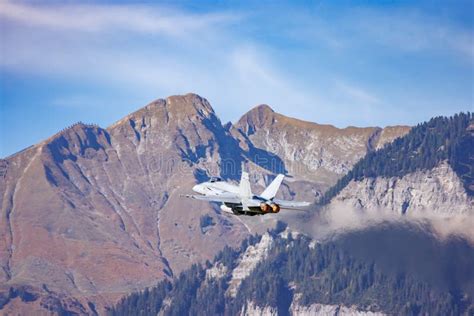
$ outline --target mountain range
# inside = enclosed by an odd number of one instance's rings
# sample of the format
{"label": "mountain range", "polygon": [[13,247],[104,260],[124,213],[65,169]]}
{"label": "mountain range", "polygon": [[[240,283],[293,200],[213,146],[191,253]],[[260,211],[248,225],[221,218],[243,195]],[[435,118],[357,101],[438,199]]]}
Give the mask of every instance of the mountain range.
{"label": "mountain range", "polygon": [[[1,220],[0,225],[0,309],[6,312],[51,311],[55,313],[102,314],[126,295],[155,286],[159,281],[175,279],[193,265],[211,260],[227,246],[246,252],[251,245],[243,248],[240,243],[256,233],[263,233],[281,221],[288,223],[292,231],[301,231],[321,240],[333,232],[363,226],[368,214],[385,212],[392,216],[419,217],[442,220],[445,235],[457,234],[469,239],[474,206],[469,182],[473,171],[472,118],[470,114],[454,140],[460,142],[459,148],[464,148],[455,158],[462,163],[452,166],[452,156],[441,156],[432,167],[407,171],[403,174],[351,177],[361,161],[397,146],[400,139],[406,139],[414,128],[408,126],[339,128],[299,120],[276,113],[268,105],[259,105],[245,114],[234,124],[221,122],[207,100],[194,93],[156,100],[105,129],[95,125],[77,123],[41,142],[0,161]],[[242,166],[250,171],[253,191],[260,192],[279,172],[288,175],[279,194],[282,198],[315,201],[313,210],[303,216],[288,213],[249,219],[223,215],[216,206],[181,198],[193,185],[214,175],[218,175],[229,181],[238,181]],[[339,216],[344,209],[350,210],[348,217]],[[315,226],[325,232],[314,234]],[[248,302],[255,310],[257,302]],[[329,199],[327,192],[335,192]]]}

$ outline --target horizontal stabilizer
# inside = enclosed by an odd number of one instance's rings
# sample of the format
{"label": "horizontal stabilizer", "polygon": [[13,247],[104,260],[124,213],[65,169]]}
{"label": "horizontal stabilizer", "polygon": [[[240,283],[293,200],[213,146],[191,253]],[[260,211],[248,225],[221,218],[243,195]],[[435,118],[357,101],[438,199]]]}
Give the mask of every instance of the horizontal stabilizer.
{"label": "horizontal stabilizer", "polygon": [[291,201],[282,200],[274,199],[273,202],[277,204],[281,207],[281,209],[293,210],[297,210],[306,211],[310,209],[311,203],[307,202],[303,202]]}
{"label": "horizontal stabilizer", "polygon": [[284,176],[283,174],[279,174],[262,193],[260,196],[265,199],[269,200],[273,199],[276,195],[283,180]]}

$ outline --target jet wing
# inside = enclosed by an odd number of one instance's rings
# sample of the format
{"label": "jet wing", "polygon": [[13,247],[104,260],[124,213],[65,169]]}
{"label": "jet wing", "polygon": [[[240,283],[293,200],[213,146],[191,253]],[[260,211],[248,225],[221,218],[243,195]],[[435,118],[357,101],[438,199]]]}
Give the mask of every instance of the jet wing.
{"label": "jet wing", "polygon": [[223,194],[219,195],[183,195],[188,198],[189,198],[211,202],[218,202],[225,203],[240,204],[242,203],[241,199],[234,195],[226,195]]}
{"label": "jet wing", "polygon": [[306,211],[308,206],[309,206],[312,204],[308,202],[303,202],[289,201],[283,200],[273,199],[273,202],[280,206],[281,209],[295,210]]}

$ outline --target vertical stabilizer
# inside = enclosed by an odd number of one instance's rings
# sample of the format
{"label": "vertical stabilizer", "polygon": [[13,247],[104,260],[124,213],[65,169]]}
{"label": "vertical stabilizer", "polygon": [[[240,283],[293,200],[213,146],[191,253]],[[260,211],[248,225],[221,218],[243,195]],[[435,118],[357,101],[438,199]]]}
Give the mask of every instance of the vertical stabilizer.
{"label": "vertical stabilizer", "polygon": [[268,200],[273,199],[276,195],[278,191],[284,177],[284,175],[280,174],[279,174],[262,193],[260,196]]}
{"label": "vertical stabilizer", "polygon": [[251,198],[252,196],[251,188],[250,186],[249,175],[247,172],[243,171],[242,172],[241,179],[239,188],[240,192],[240,196],[243,198]]}

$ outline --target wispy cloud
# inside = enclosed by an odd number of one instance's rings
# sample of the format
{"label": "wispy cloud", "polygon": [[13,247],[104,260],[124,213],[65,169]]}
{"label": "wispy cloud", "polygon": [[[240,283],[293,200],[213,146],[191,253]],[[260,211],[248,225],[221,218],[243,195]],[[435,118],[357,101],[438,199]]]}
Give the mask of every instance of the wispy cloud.
{"label": "wispy cloud", "polygon": [[353,99],[355,103],[360,103],[373,104],[380,103],[380,99],[374,94],[360,87],[353,85],[347,83],[339,80],[336,80],[335,84],[338,90],[342,93],[346,95],[351,99]]}
{"label": "wispy cloud", "polygon": [[101,104],[101,100],[96,97],[98,96],[76,95],[64,95],[62,96],[58,96],[53,99],[49,101],[49,104],[55,107],[65,108],[88,109],[100,108],[104,104]]}
{"label": "wispy cloud", "polygon": [[400,10],[392,12],[382,12],[374,10],[361,10],[353,16],[358,20],[354,24],[358,31],[370,40],[388,46],[397,51],[402,50],[416,52],[432,52],[433,50],[442,51],[452,51],[474,62],[474,43],[472,29],[461,28],[455,24],[444,21],[410,10]]}
{"label": "wispy cloud", "polygon": [[[310,93],[299,87],[297,82],[279,69],[272,62],[270,57],[271,53],[266,51],[261,47],[248,45],[234,48],[228,61],[232,68],[232,72],[236,75],[229,80],[230,85],[237,83],[244,89],[240,90],[246,92],[239,98],[246,99],[252,99],[256,100],[260,99],[258,103],[267,103],[276,106],[278,111],[279,104],[292,104],[297,107],[310,103],[313,98]],[[251,103],[248,105],[257,105]]]}
{"label": "wispy cloud", "polygon": [[315,16],[307,12],[299,12],[297,16],[299,23],[292,24],[283,32],[286,36],[296,39],[307,45],[327,48],[337,52],[351,52],[364,49],[374,51],[384,48],[391,49],[394,55],[406,52],[431,54],[435,52],[453,53],[470,62],[474,62],[474,46],[473,31],[471,27],[465,27],[439,16],[431,16],[422,11],[409,8],[402,8],[389,10],[381,8],[374,8],[360,6],[356,8],[343,8],[334,13],[329,13],[322,11],[320,16]]}
{"label": "wispy cloud", "polygon": [[[226,38],[220,30],[239,19],[240,15],[221,12],[213,14],[198,14],[180,11],[166,7],[127,5],[80,5],[76,4],[58,5],[37,5],[0,2],[0,15],[3,28],[0,66],[15,71],[44,74],[69,78],[77,80],[87,78],[95,82],[140,85],[149,88],[158,84],[166,88],[182,86],[181,82],[186,81],[186,73],[200,65],[204,55],[211,58],[213,54],[212,50]],[[196,54],[194,61],[189,58],[191,54]]]}
{"label": "wispy cloud", "polygon": [[200,30],[218,26],[219,24],[233,22],[239,19],[238,15],[227,13],[194,14],[181,12],[165,7],[153,7],[141,5],[82,5],[78,4],[48,5],[28,5],[6,1],[0,3],[0,15],[7,19],[29,25],[50,28],[56,30],[62,30],[88,32],[100,32],[125,30],[144,33],[154,33],[175,36],[180,36],[192,34]]}

